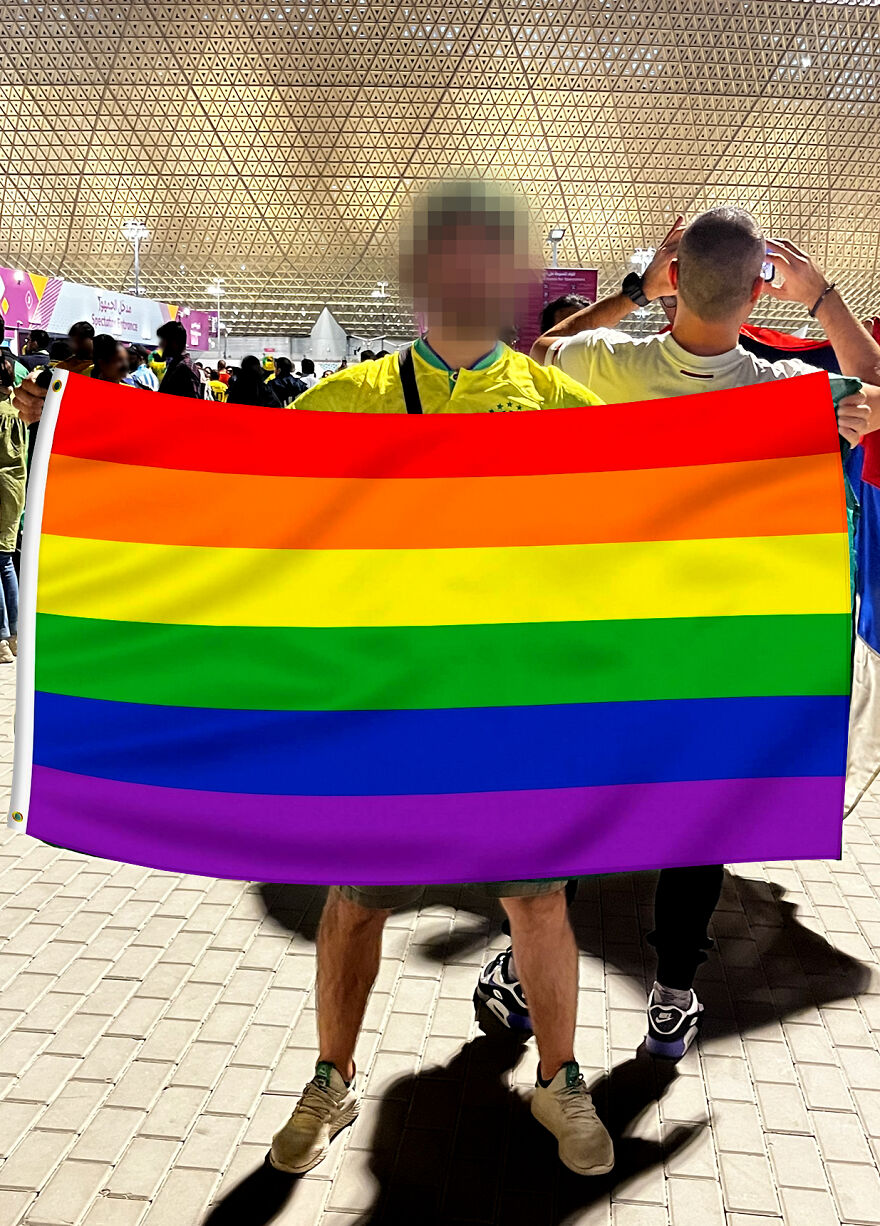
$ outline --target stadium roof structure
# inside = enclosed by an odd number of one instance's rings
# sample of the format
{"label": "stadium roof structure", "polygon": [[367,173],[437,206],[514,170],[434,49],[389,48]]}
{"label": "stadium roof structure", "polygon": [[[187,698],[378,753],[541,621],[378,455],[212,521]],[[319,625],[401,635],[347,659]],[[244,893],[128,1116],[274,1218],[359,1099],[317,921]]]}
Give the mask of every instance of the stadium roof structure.
{"label": "stadium roof structure", "polygon": [[[0,185],[0,263],[119,289],[131,283],[132,250],[121,232],[126,218],[143,221],[152,235],[141,251],[142,293],[210,309],[209,283],[223,278],[225,318],[237,333],[307,333],[325,304],[349,330],[393,336],[412,331],[412,317],[395,292],[398,211],[413,191],[434,178],[491,175],[526,189],[539,234],[564,226],[559,264],[600,269],[600,293],[618,285],[635,250],[655,245],[679,210],[689,215],[722,202],[753,209],[770,234],[790,237],[816,256],[863,316],[880,313],[880,11],[877,0],[423,0],[378,3],[150,2],[85,3],[0,0],[4,45],[2,102],[7,159]],[[804,323],[803,309],[765,300],[758,320],[785,329]],[[389,283],[387,298],[374,295],[377,282]],[[653,311],[635,328],[654,328]]]}

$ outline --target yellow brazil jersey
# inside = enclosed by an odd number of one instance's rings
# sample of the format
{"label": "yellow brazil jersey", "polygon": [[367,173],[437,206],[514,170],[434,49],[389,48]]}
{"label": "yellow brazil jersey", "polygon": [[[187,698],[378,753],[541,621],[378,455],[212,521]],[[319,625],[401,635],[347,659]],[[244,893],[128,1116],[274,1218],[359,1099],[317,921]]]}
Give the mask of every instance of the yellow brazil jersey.
{"label": "yellow brazil jersey", "polygon": [[[424,414],[448,412],[473,413],[550,409],[603,404],[602,400],[556,367],[546,367],[499,342],[491,352],[471,367],[455,372],[421,338],[413,345],[413,360],[420,400]],[[320,381],[296,399],[294,409],[346,412],[406,413],[406,409],[399,372],[397,352],[381,359],[362,362]]]}

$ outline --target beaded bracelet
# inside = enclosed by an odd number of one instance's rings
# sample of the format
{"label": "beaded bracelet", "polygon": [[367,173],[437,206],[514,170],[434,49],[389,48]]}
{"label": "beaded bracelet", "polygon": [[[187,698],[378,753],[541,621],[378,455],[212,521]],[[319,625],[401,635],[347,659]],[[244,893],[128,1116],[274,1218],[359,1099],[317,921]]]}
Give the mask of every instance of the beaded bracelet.
{"label": "beaded bracelet", "polygon": [[813,307],[809,312],[810,316],[815,318],[817,310],[818,310],[825,298],[835,287],[836,283],[832,283],[827,285]]}

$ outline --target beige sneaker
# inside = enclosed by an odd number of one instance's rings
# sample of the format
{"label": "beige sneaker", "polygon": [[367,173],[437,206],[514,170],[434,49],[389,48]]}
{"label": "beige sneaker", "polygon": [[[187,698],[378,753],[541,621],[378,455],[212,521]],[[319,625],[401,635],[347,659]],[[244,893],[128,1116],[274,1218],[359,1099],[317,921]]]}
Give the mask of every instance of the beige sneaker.
{"label": "beige sneaker", "polygon": [[15,656],[10,647],[10,644],[8,640],[0,640],[0,664],[15,662]]}
{"label": "beige sneaker", "polygon": [[305,1087],[302,1096],[288,1122],[273,1138],[268,1160],[275,1169],[290,1174],[302,1174],[312,1169],[326,1156],[330,1143],[339,1132],[354,1121],[359,1112],[360,1102],[355,1089],[355,1080],[348,1087],[334,1065],[318,1061],[314,1078]]}
{"label": "beige sneaker", "polygon": [[614,1155],[611,1137],[599,1119],[576,1062],[569,1062],[559,1071],[547,1087],[536,1085],[530,1106],[533,1116],[558,1139],[559,1156],[564,1165],[576,1173],[584,1175],[602,1175],[611,1171],[614,1164]]}
{"label": "beige sneaker", "polygon": [[11,634],[8,641],[10,649],[13,655],[17,657],[17,634]]}

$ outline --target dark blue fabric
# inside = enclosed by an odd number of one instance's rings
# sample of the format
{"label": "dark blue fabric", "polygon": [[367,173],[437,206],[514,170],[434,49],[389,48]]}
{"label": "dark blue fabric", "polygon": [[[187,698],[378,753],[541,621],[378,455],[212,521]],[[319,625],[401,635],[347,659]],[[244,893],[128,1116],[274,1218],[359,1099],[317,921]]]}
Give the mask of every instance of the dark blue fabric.
{"label": "dark blue fabric", "polygon": [[857,589],[860,598],[856,633],[875,651],[880,653],[880,489],[862,480],[861,473],[864,455],[860,447],[853,450],[847,464],[847,473],[861,505],[856,536],[857,570]]}
{"label": "dark blue fabric", "polygon": [[36,693],[34,763],[84,775],[172,787],[261,794],[328,795],[424,794],[539,789],[688,780],[843,775],[846,756],[848,697],[835,696],[738,698],[431,710],[314,712],[245,711],[143,705]]}

